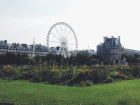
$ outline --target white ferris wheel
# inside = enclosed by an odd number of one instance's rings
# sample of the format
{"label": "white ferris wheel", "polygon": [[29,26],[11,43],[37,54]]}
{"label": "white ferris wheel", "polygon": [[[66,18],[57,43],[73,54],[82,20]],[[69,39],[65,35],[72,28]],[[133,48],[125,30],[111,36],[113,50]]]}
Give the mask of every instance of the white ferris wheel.
{"label": "white ferris wheel", "polygon": [[50,29],[47,36],[47,47],[49,51],[49,53],[55,53],[59,55],[60,54],[64,56],[66,59],[66,57],[70,57],[70,55],[77,53],[78,47],[78,43],[76,35],[74,31],[71,26],[66,23],[62,22],[60,22],[55,24],[50,28]]}

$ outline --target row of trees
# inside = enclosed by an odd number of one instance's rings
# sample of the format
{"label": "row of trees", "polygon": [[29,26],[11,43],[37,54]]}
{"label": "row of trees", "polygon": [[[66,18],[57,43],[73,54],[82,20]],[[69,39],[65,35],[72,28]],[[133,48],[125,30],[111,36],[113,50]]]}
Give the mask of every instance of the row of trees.
{"label": "row of trees", "polygon": [[125,53],[121,54],[121,60],[122,60],[124,56],[126,58],[126,62],[131,63],[138,63],[139,54],[137,53],[132,54],[134,55],[129,55]]}
{"label": "row of trees", "polygon": [[22,65],[20,64],[24,65],[28,64],[30,60],[31,65],[32,64],[35,64],[35,60],[29,57],[26,53],[20,54],[21,53],[15,54],[11,52],[6,53],[5,55],[3,54],[1,55],[0,53],[0,64],[13,64]]}
{"label": "row of trees", "polygon": [[87,52],[83,52],[85,51],[78,53],[74,56],[70,56],[70,59],[69,57],[65,58],[61,55],[57,55],[51,54],[51,53],[45,56],[41,56],[37,55],[33,58],[28,56],[26,53],[20,54],[21,53],[15,54],[11,52],[9,52],[4,55],[5,54],[0,55],[0,64],[10,64],[25,65],[30,63],[31,65],[40,64],[38,63],[43,63],[47,62],[49,64],[50,62],[54,62],[58,65],[62,65],[60,64],[67,65],[65,64],[74,65],[84,65],[84,64],[88,65],[100,63],[100,62],[102,59],[102,58],[96,55],[90,57]]}
{"label": "row of trees", "polygon": [[[88,65],[101,64],[101,61],[103,61],[105,65],[110,64],[108,63],[113,64],[113,59],[105,59],[97,55],[89,56],[89,54],[86,51],[80,52],[73,56],[71,56],[67,58],[65,58],[61,55],[47,54],[49,55],[43,56],[39,56],[37,55],[33,58],[29,57],[26,53],[20,54],[21,53],[15,54],[11,52],[9,52],[4,55],[0,55],[0,64],[10,64],[25,65],[31,63],[29,64],[33,65],[46,62],[49,64],[51,62],[53,62],[57,64],[58,65],[62,65],[60,64],[67,65],[65,64],[76,65],[84,65],[84,64]],[[121,59],[122,61],[123,57],[125,57],[127,62],[130,63],[138,63],[138,59],[137,59],[139,56],[140,55],[136,53],[132,55],[128,55],[124,53],[122,54],[121,55]],[[116,61],[117,64],[118,60],[118,58]]]}

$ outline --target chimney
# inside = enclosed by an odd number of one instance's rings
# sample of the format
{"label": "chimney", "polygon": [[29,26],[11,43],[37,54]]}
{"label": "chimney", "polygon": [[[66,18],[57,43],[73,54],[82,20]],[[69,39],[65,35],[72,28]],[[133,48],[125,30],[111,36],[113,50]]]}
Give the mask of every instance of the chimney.
{"label": "chimney", "polygon": [[120,36],[118,36],[118,44],[120,44]]}
{"label": "chimney", "polygon": [[106,41],[107,37],[104,37],[104,42],[106,47]]}
{"label": "chimney", "polygon": [[112,41],[111,45],[113,46],[113,39],[114,37],[112,35],[112,39],[111,43]]}

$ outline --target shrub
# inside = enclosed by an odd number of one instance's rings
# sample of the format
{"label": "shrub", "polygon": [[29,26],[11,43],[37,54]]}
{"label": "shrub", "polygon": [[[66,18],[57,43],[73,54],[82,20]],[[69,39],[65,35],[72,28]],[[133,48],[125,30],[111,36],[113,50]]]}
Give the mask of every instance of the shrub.
{"label": "shrub", "polygon": [[[61,78],[60,79],[59,75],[55,75],[57,76],[52,77],[50,82],[53,84],[55,84],[61,82],[62,81]],[[61,80],[61,81],[60,81],[60,80]]]}
{"label": "shrub", "polygon": [[132,74],[135,78],[139,73],[138,65],[137,65],[133,66],[133,68]]}
{"label": "shrub", "polygon": [[86,81],[86,84],[84,85],[88,86],[92,86],[93,82],[91,81]]}
{"label": "shrub", "polygon": [[41,80],[42,81],[47,81],[47,76],[43,76]]}
{"label": "shrub", "polygon": [[109,71],[117,71],[117,69],[115,68],[110,68]]}
{"label": "shrub", "polygon": [[83,81],[87,79],[84,78],[84,73],[83,72],[79,72],[79,74],[72,78],[69,82],[71,84],[72,83],[76,84],[74,83],[81,83],[82,81],[83,79]]}
{"label": "shrub", "polygon": [[140,78],[140,74],[139,75],[138,73],[137,78]]}
{"label": "shrub", "polygon": [[92,75],[92,80],[94,83],[98,83],[101,82],[101,78],[99,73],[97,72],[93,72]]}
{"label": "shrub", "polygon": [[11,81],[12,80],[14,80],[14,75],[12,75],[7,78]]}
{"label": "shrub", "polygon": [[119,80],[120,76],[119,74],[115,75],[114,75],[113,79],[117,80],[118,78]]}
{"label": "shrub", "polygon": [[42,81],[41,80],[41,77],[35,75],[35,76],[32,77],[33,81],[38,82]]}
{"label": "shrub", "polygon": [[13,79],[14,80],[19,80],[19,76],[15,75]]}
{"label": "shrub", "polygon": [[101,70],[100,73],[100,77],[101,81],[106,80],[106,79],[108,76],[109,74],[110,76],[110,71],[109,73],[107,69],[103,69],[105,70]]}
{"label": "shrub", "polygon": [[125,76],[121,75],[120,74],[120,78],[124,80],[125,80]]}
{"label": "shrub", "polygon": [[111,78],[107,78],[106,81],[106,83],[113,83],[113,79]]}
{"label": "shrub", "polygon": [[133,78],[129,77],[124,78],[127,80],[131,80]]}
{"label": "shrub", "polygon": [[132,78],[133,77],[132,74],[131,75],[130,73],[126,76]]}

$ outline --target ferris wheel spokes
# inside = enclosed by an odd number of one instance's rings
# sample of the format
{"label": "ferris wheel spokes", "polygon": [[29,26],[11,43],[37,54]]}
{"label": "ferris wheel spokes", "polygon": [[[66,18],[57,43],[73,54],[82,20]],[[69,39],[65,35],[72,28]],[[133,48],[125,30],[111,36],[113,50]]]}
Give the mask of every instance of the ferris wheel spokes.
{"label": "ferris wheel spokes", "polygon": [[66,37],[67,27],[65,25],[65,32],[64,35],[66,39]]}
{"label": "ferris wheel spokes", "polygon": [[55,27],[55,29],[59,36],[62,41],[62,38],[58,30],[57,31],[57,27]]}
{"label": "ferris wheel spokes", "polygon": [[63,36],[62,25],[60,25],[60,28],[62,39],[65,38]]}
{"label": "ferris wheel spokes", "polygon": [[62,42],[50,41],[49,42],[61,43]]}
{"label": "ferris wheel spokes", "polygon": [[51,34],[55,37],[60,41],[62,40],[60,39],[56,36],[56,35],[51,32],[50,34]]}
{"label": "ferris wheel spokes", "polygon": [[66,38],[68,38],[71,32],[71,30],[70,30]]}
{"label": "ferris wheel spokes", "polygon": [[65,44],[75,45],[77,44],[67,43]]}
{"label": "ferris wheel spokes", "polygon": [[74,37],[66,41],[67,42],[72,39],[76,37]]}

